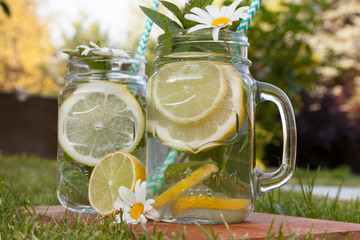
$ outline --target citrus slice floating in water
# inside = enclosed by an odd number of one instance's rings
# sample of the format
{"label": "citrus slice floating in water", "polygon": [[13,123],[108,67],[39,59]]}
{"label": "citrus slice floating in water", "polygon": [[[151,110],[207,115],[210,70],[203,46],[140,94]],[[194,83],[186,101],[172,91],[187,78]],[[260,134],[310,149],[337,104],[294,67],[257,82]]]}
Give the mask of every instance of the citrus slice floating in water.
{"label": "citrus slice floating in water", "polygon": [[207,117],[213,110],[217,108],[219,103],[224,99],[226,87],[225,76],[224,71],[217,65],[209,61],[182,61],[167,64],[160,68],[152,80],[151,91],[151,96],[154,104],[158,111],[169,120],[179,123],[190,123],[198,121]]}
{"label": "citrus slice floating in water", "polygon": [[[236,134],[241,127],[246,115],[245,99],[245,93],[242,80],[239,75],[239,72],[230,65],[219,65],[218,68],[225,74],[226,86],[224,99],[219,103],[217,103],[217,108],[212,111],[202,119],[189,123],[179,123],[162,116],[157,110],[149,105],[149,114],[148,129],[158,136],[162,140],[164,144],[181,151],[196,153],[207,150],[220,145],[225,144],[224,141],[231,139],[233,135],[236,139]],[[190,112],[192,108],[198,108],[195,105],[188,106]],[[214,62],[211,66],[217,66]]]}
{"label": "citrus slice floating in water", "polygon": [[134,156],[125,152],[119,151],[107,155],[98,162],[91,175],[89,183],[89,200],[90,204],[95,211],[104,216],[108,216],[117,212],[113,205],[119,195],[118,191],[120,186],[126,187],[134,191],[135,184],[138,179],[145,180],[145,169],[142,163]]}
{"label": "citrus slice floating in water", "polygon": [[250,199],[224,199],[211,197],[201,196],[189,196],[185,197],[179,198],[173,201],[172,206],[172,210],[174,218],[186,210],[194,211],[199,209],[214,210],[236,210],[247,209],[250,204]]}
{"label": "citrus slice floating in water", "polygon": [[198,183],[207,178],[211,175],[212,172],[214,172],[218,171],[218,167],[214,164],[204,164],[204,165],[200,167],[187,177],[181,180],[169,189],[164,192],[157,197],[152,205],[155,209],[159,209],[171,202],[180,194],[193,186]]}
{"label": "citrus slice floating in water", "polygon": [[87,83],[79,86],[72,95],[63,102],[59,110],[58,140],[64,151],[76,161],[89,166],[94,166],[104,155],[120,150],[130,152],[134,150],[141,139],[144,131],[145,122],[142,110],[136,100],[127,89],[125,85],[112,83]]}

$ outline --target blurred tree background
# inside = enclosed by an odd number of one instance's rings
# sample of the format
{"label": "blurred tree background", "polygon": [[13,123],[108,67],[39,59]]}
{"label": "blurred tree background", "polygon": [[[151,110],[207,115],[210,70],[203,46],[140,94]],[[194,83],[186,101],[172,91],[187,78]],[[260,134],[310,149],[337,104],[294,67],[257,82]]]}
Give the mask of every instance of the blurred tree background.
{"label": "blurred tree background", "polygon": [[0,13],[0,46],[2,46],[0,53],[0,92],[10,92],[15,90],[21,93],[36,94],[42,94],[46,96],[52,96],[57,93],[59,87],[53,80],[54,76],[51,75],[50,68],[50,60],[52,47],[50,43],[47,27],[41,23],[38,17],[34,12],[35,4],[33,0],[12,0],[7,2],[1,1],[7,6],[9,14]]}
{"label": "blurred tree background", "polygon": [[[298,136],[298,151],[297,166],[315,168],[319,166],[330,168],[345,164],[349,165],[354,172],[360,173],[360,44],[360,2],[356,0],[266,0],[262,5],[247,33],[250,42],[249,59],[253,62],[250,70],[255,79],[273,84],[282,89],[290,98],[296,113]],[[63,86],[66,69],[66,56],[60,52],[66,49],[72,49],[80,44],[86,44],[90,41],[101,41],[104,46],[115,47],[135,51],[146,19],[136,5],[131,11],[132,30],[126,34],[127,39],[123,45],[110,42],[107,32],[101,29],[99,23],[95,22],[85,27],[83,23],[87,16],[79,12],[79,19],[72,24],[76,34],[70,36],[63,33],[63,46],[51,46],[48,26],[36,14],[36,0],[0,0],[0,43],[3,49],[0,53],[0,91],[9,93],[14,92],[24,92],[28,94],[56,98],[58,90]],[[282,136],[280,123],[278,111],[274,104],[262,103],[257,106],[257,157],[269,165],[277,166],[281,160]],[[147,76],[153,74],[152,62],[155,57],[154,48],[157,40],[150,39],[145,55],[148,61]],[[227,5],[233,1],[217,0],[217,3]],[[246,0],[240,5],[249,5],[251,1]],[[142,5],[150,5],[149,1],[143,1]],[[153,34],[160,31],[154,26]],[[176,5],[181,1],[172,0]],[[159,10],[165,12],[164,6]]]}

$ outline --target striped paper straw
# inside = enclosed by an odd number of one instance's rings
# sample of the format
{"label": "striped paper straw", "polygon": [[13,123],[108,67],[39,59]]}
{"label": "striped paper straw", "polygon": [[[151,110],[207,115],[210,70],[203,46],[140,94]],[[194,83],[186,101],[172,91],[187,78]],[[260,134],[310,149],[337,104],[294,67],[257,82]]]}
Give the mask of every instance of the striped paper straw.
{"label": "striped paper straw", "polygon": [[149,198],[156,194],[159,189],[163,186],[164,182],[164,172],[167,167],[171,164],[175,163],[180,155],[182,153],[181,152],[174,149],[171,149],[164,162],[160,168],[156,169],[154,176],[150,177],[147,178],[147,197]]}
{"label": "striped paper straw", "polygon": [[[153,22],[150,18],[147,18],[147,20],[142,34],[140,40],[136,53],[136,56],[143,56],[145,51],[150,34],[152,28]],[[160,1],[158,0],[153,0],[151,8],[152,10],[157,11],[159,6]],[[135,64],[133,64],[131,70],[133,72],[137,72],[139,67],[139,65]]]}
{"label": "striped paper straw", "polygon": [[[175,163],[181,152],[174,149],[171,149],[169,153],[164,162],[160,168],[156,170],[155,176],[147,177],[147,197],[154,195],[158,190],[164,183],[163,175],[165,170],[170,164]],[[152,28],[153,22],[150,18],[148,18],[145,25],[144,30],[141,36],[139,44],[135,56],[143,56],[145,51],[150,34]],[[159,6],[160,0],[153,0],[151,8],[152,10],[157,11]],[[131,70],[133,72],[137,72],[139,67],[137,64],[133,64]]]}
{"label": "striped paper straw", "polygon": [[262,2],[262,0],[253,0],[249,7],[249,9],[247,12],[248,16],[249,14],[248,18],[242,20],[236,31],[236,32],[240,33],[245,34],[248,29],[248,28],[250,24],[257,12]]}

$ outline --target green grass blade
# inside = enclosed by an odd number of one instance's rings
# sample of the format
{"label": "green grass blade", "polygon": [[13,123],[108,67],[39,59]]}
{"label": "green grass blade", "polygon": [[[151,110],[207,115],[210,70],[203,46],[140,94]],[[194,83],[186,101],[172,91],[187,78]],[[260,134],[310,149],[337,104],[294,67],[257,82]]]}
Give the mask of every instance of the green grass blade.
{"label": "green grass blade", "polygon": [[211,240],[211,238],[207,231],[205,230],[203,226],[202,226],[197,222],[194,223],[201,229],[201,230],[206,236],[209,240]]}

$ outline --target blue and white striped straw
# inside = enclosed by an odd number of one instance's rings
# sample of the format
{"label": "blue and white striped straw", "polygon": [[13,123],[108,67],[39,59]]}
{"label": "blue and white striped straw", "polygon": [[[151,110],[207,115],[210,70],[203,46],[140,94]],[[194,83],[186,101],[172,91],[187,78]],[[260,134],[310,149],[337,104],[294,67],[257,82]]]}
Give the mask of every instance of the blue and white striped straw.
{"label": "blue and white striped straw", "polygon": [[248,9],[247,13],[249,17],[245,19],[242,20],[236,31],[236,32],[240,33],[245,34],[248,29],[250,24],[257,12],[260,7],[262,0],[253,0]]}
{"label": "blue and white striped straw", "polygon": [[[174,149],[171,149],[160,169],[157,169],[155,176],[147,177],[147,196],[151,196],[155,194],[158,190],[164,183],[164,172],[167,167],[171,164],[175,163],[181,152]],[[141,36],[140,40],[135,56],[143,56],[148,42],[153,23],[153,21],[149,18],[148,18],[145,25],[144,30]],[[153,0],[151,8],[152,10],[157,11],[159,6],[160,2],[159,0]],[[137,64],[133,64],[131,70],[133,72],[137,72],[139,67]]]}
{"label": "blue and white striped straw", "polygon": [[[153,21],[149,18],[148,17],[142,34],[140,40],[135,56],[143,56],[144,54],[144,52],[147,46],[148,41],[152,27],[153,23]],[[152,10],[157,11],[159,6],[160,2],[159,0],[153,0],[151,8]],[[133,64],[131,70],[133,72],[137,72],[139,67],[139,65],[137,64]]]}
{"label": "blue and white striped straw", "polygon": [[151,177],[147,177],[147,194],[148,198],[154,196],[163,185],[164,183],[164,173],[166,168],[171,164],[176,163],[181,153],[180,151],[173,149],[172,148],[166,157],[164,162],[160,168],[156,170],[155,175]]}

